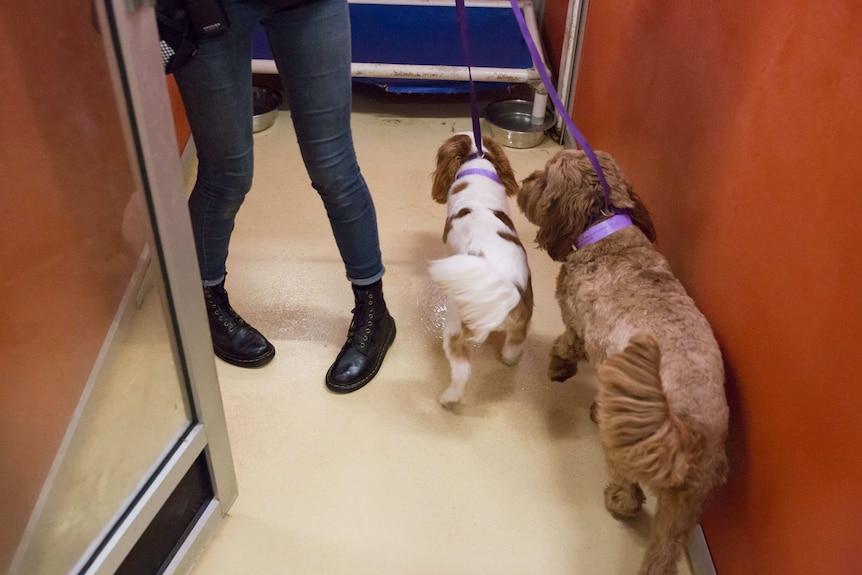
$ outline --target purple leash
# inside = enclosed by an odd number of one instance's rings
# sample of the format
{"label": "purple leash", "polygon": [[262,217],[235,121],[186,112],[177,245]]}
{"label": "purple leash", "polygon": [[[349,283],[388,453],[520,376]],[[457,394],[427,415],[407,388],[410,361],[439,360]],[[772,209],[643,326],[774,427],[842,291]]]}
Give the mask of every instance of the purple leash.
{"label": "purple leash", "polygon": [[518,4],[518,0],[510,0],[511,5],[523,37],[530,52],[533,63],[541,78],[556,109],[560,112],[567,129],[587,156],[597,174],[603,190],[606,216],[613,214],[609,198],[610,193],[609,186],[596,156],[584,137],[575,125],[561,101],[551,81],[542,59],[530,33],[523,15]]}
{"label": "purple leash", "polygon": [[481,129],[480,128],[480,116],[477,98],[474,83],[472,76],[469,43],[469,34],[466,9],[465,0],[456,0],[457,19],[459,24],[465,61],[468,71],[470,98],[472,121],[475,144],[477,148],[479,157],[483,157]]}

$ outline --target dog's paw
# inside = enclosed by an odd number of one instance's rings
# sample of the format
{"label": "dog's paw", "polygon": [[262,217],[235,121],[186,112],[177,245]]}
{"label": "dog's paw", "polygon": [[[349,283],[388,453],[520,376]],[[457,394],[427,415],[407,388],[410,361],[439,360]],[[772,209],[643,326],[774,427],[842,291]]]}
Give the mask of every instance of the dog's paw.
{"label": "dog's paw", "polygon": [[550,380],[561,382],[573,376],[577,373],[577,364],[563,359],[555,355],[551,355],[547,373]]}
{"label": "dog's paw", "polygon": [[445,407],[452,407],[456,405],[460,402],[462,398],[462,394],[457,389],[453,389],[453,387],[448,387],[438,398],[438,400],[441,405]]}
{"label": "dog's paw", "polygon": [[618,519],[626,519],[635,516],[641,509],[645,501],[645,496],[639,485],[635,483],[629,483],[623,484],[611,483],[605,489],[604,494],[605,506],[612,516]]}

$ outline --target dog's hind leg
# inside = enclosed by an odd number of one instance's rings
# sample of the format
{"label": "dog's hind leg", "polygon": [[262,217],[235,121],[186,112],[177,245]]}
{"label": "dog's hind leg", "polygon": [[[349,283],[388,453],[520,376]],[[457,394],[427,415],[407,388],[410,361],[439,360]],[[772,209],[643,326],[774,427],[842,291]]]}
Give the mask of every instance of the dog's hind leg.
{"label": "dog's hind leg", "polygon": [[691,530],[699,520],[708,492],[697,488],[689,489],[684,487],[662,490],[657,493],[657,509],[652,521],[650,536],[644,558],[638,575],[674,575],[678,573],[677,566],[686,544]]}
{"label": "dog's hind leg", "polygon": [[531,283],[528,281],[526,290],[522,291],[522,296],[520,301],[509,313],[504,325],[506,335],[504,344],[501,351],[501,361],[507,365],[515,365],[520,359],[533,311]]}
{"label": "dog's hind leg", "polygon": [[443,335],[445,353],[450,363],[451,375],[451,381],[449,387],[439,396],[438,401],[444,406],[456,404],[462,399],[466,384],[471,374],[469,330],[461,324],[461,320],[454,307],[454,302],[450,301],[447,311],[446,324]]}
{"label": "dog's hind leg", "polygon": [[523,331],[511,330],[507,330],[505,342],[501,351],[501,361],[505,364],[511,366],[517,364],[523,352],[523,346],[526,334],[525,328]]}
{"label": "dog's hind leg", "polygon": [[522,354],[528,326],[526,322],[514,322],[507,327],[505,341],[501,351],[501,361],[507,365],[514,365],[518,363]]}
{"label": "dog's hind leg", "polygon": [[617,519],[626,519],[635,516],[641,509],[645,501],[645,496],[640,486],[635,482],[629,480],[613,469],[612,465],[608,463],[609,482],[604,491],[605,508]]}
{"label": "dog's hind leg", "polygon": [[556,339],[552,347],[550,354],[550,361],[548,369],[548,377],[554,381],[564,381],[577,373],[578,366],[578,362],[586,359],[586,355],[583,342],[572,329],[567,328],[565,332]]}

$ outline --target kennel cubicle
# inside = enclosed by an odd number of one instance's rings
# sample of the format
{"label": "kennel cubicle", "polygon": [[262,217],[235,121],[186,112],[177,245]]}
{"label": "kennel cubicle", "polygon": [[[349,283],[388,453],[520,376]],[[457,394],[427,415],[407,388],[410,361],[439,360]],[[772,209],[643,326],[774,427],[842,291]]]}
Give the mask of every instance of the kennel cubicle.
{"label": "kennel cubicle", "polygon": [[[468,90],[468,76],[454,0],[350,0],[353,57],[352,74],[355,81],[377,85],[390,92],[405,93],[460,93]],[[470,37],[471,74],[478,90],[486,90],[521,84],[529,85],[534,93],[533,116],[543,117],[547,106],[547,92],[534,65],[508,0],[466,0]],[[255,31],[252,66],[253,72],[268,74],[277,72],[264,30],[260,27]],[[520,0],[519,5],[531,34],[541,53],[541,41],[532,0]]]}

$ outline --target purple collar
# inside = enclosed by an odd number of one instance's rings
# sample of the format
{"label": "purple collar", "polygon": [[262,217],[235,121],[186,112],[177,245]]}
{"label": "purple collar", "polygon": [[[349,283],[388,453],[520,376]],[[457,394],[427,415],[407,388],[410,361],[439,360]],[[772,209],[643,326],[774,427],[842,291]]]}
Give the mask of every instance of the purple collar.
{"label": "purple collar", "polygon": [[633,225],[631,218],[627,215],[623,213],[617,213],[617,214],[590,227],[577,237],[574,248],[579,249],[597,242],[626,227]]}
{"label": "purple collar", "polygon": [[500,180],[496,172],[492,170],[480,168],[469,168],[460,170],[456,175],[455,179],[456,181],[466,176],[471,175],[480,175],[490,179],[500,184]]}

